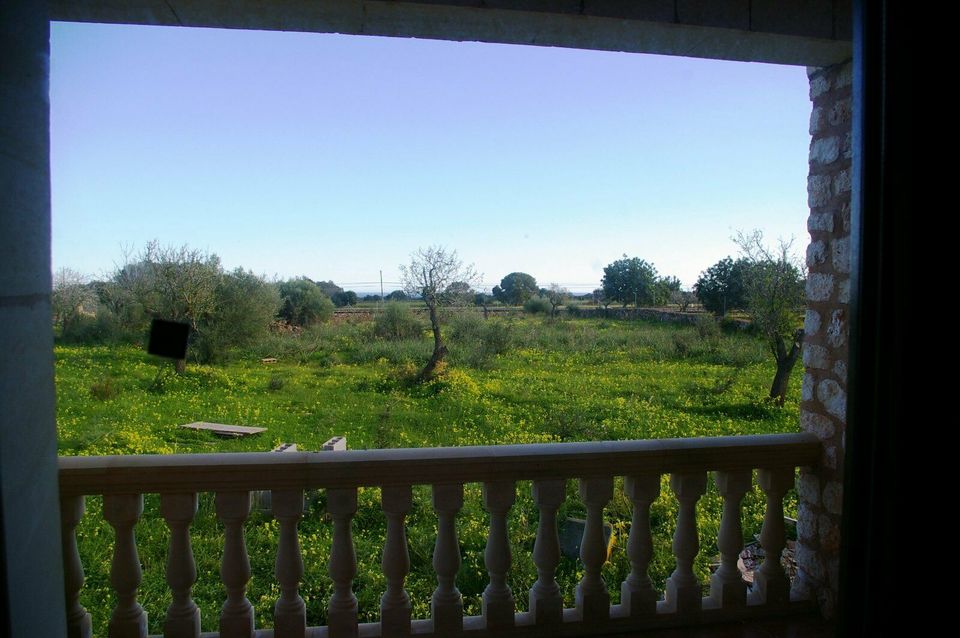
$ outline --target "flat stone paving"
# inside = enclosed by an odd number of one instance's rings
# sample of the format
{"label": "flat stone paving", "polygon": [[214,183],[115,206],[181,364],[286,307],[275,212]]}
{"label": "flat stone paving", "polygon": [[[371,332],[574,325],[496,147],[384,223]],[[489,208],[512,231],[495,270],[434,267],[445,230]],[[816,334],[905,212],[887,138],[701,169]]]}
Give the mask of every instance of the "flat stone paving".
{"label": "flat stone paving", "polygon": [[219,436],[232,438],[236,438],[265,432],[268,428],[260,427],[243,426],[202,422],[192,422],[194,423],[185,424],[178,426],[186,429],[210,431]]}

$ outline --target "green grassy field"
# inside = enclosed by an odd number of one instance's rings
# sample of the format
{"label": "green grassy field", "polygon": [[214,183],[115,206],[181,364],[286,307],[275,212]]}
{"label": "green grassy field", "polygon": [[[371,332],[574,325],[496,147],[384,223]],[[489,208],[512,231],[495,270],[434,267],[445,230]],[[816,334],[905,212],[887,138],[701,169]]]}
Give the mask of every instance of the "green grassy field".
{"label": "green grassy field", "polygon": [[[763,343],[748,334],[722,334],[689,326],[599,320],[481,319],[474,314],[452,318],[449,363],[442,379],[415,387],[405,381],[430,352],[427,338],[388,342],[373,338],[371,323],[325,325],[298,336],[275,337],[217,366],[189,366],[182,376],[134,346],[56,346],[59,453],[64,454],[159,454],[204,452],[265,451],[284,441],[312,451],[333,435],[346,435],[350,448],[412,447],[730,435],[798,431],[800,370],[796,369],[788,404],[780,410],[765,402],[774,364]],[[78,533],[87,580],[81,602],[94,614],[95,631],[103,633],[114,598],[108,582],[113,531],[102,520],[100,499],[91,497]],[[377,489],[363,489],[354,525],[358,564],[356,587],[362,621],[375,620],[384,582],[379,566],[385,527]],[[331,534],[323,493],[312,495],[300,531],[306,571],[302,588],[310,624],[323,624],[330,590],[327,562]],[[163,578],[167,536],[156,495],[149,495],[137,531],[144,576],[140,599],[150,616],[150,633],[159,632],[170,596]],[[202,610],[204,630],[215,630],[223,593],[218,574],[223,534],[213,515],[212,495],[202,495],[192,534],[199,575],[194,595]],[[483,563],[487,518],[480,505],[480,485],[467,485],[465,507],[458,520],[463,562],[458,581],[467,613],[478,613],[486,575]],[[427,617],[435,580],[430,563],[436,524],[427,486],[417,487],[408,526],[412,568],[408,583],[416,617]],[[248,593],[262,626],[271,626],[272,606],[279,592],[272,576],[278,526],[270,517],[255,513],[246,526],[253,574]],[[510,520],[514,559],[510,580],[520,609],[526,609],[526,592],[537,576],[530,556],[537,516],[527,484],[521,482]],[[619,486],[605,516],[618,539],[604,573],[614,601],[619,599],[619,582],[630,572],[625,552],[631,509]],[[675,565],[669,548],[677,509],[665,478],[661,496],[651,510],[657,552],[650,572],[660,587]],[[715,550],[721,503],[712,485],[699,508],[701,550],[696,568],[705,582]],[[265,435],[228,441],[176,427],[194,420],[267,427]],[[744,534],[748,538],[759,532],[763,502],[756,488],[744,501]],[[580,574],[577,561],[563,558],[557,575],[569,606]],[[584,515],[571,480],[562,516]],[[280,359],[273,365],[259,362],[266,355]]]}

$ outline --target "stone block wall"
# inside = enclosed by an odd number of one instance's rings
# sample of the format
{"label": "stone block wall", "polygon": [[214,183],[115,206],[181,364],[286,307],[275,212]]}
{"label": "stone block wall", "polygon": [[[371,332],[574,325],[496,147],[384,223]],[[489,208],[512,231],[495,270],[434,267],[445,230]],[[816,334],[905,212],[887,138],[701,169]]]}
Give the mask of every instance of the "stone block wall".
{"label": "stone block wall", "polygon": [[799,569],[795,593],[816,598],[825,617],[834,617],[838,590],[840,523],[843,483],[844,436],[846,423],[849,300],[850,292],[850,227],[852,160],[852,62],[808,69],[811,102],[808,193],[810,242],[806,256],[808,271],[803,361],[805,372],[802,389],[801,424],[803,430],[815,434],[824,444],[822,463],[816,470],[803,469],[797,487],[799,499],[797,563]]}

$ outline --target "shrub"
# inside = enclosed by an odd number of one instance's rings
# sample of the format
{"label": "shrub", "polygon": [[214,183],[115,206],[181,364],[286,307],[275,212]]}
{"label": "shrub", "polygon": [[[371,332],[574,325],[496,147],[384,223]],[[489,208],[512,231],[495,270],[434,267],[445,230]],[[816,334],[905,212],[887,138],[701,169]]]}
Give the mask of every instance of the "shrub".
{"label": "shrub", "polygon": [[696,326],[697,332],[701,340],[710,340],[718,338],[721,332],[720,326],[714,317],[709,315],[702,315],[696,319]]}
{"label": "shrub", "polygon": [[477,312],[469,311],[456,313],[449,322],[450,330],[450,336],[453,341],[464,343],[481,340],[485,322]]}
{"label": "shrub", "polygon": [[267,389],[274,392],[281,390],[284,386],[285,382],[283,378],[276,375],[270,377],[268,382]]}
{"label": "shrub", "polygon": [[493,356],[503,354],[510,350],[512,342],[512,329],[511,324],[498,320],[493,320],[485,323],[482,337],[485,350],[487,354]]}
{"label": "shrub", "polygon": [[104,377],[90,386],[90,393],[96,400],[104,401],[115,398],[119,393],[119,389],[115,384],[113,379],[109,377]]}
{"label": "shrub", "polygon": [[281,282],[278,286],[278,291],[281,302],[279,316],[294,325],[305,326],[326,321],[332,316],[334,304],[318,285],[307,279],[302,278]]}
{"label": "shrub", "polygon": [[677,332],[672,335],[672,339],[675,353],[679,358],[685,358],[691,354],[692,346],[691,341],[688,334],[684,332]]}
{"label": "shrub", "polygon": [[267,336],[280,304],[280,299],[276,288],[251,272],[238,269],[222,276],[216,287],[216,307],[202,322],[202,331],[192,339],[192,357],[202,363],[208,363],[224,359],[231,350],[250,346]]}
{"label": "shrub", "polygon": [[579,304],[570,303],[572,304],[567,305],[565,309],[568,315],[572,318],[581,318],[585,316],[585,314]]}
{"label": "shrub", "polygon": [[727,316],[720,321],[720,327],[725,334],[732,334],[743,333],[753,335],[759,334],[755,324],[743,318],[731,317]]}
{"label": "shrub", "polygon": [[484,320],[476,313],[462,313],[450,321],[452,346],[451,355],[456,363],[467,365],[473,367],[481,367],[488,363],[490,359],[509,350],[512,342],[512,331],[509,323],[496,319]]}
{"label": "shrub", "polygon": [[548,300],[542,297],[532,297],[524,303],[523,307],[524,311],[530,314],[547,314],[551,312],[551,305]]}
{"label": "shrub", "polygon": [[104,309],[99,309],[95,317],[81,315],[61,331],[61,341],[68,343],[75,343],[89,345],[96,345],[115,342],[122,340],[124,336],[112,313]]}
{"label": "shrub", "polygon": [[386,305],[383,311],[374,320],[374,336],[390,340],[401,340],[421,337],[423,330],[423,326],[421,322],[413,313],[409,306],[404,304],[393,302]]}

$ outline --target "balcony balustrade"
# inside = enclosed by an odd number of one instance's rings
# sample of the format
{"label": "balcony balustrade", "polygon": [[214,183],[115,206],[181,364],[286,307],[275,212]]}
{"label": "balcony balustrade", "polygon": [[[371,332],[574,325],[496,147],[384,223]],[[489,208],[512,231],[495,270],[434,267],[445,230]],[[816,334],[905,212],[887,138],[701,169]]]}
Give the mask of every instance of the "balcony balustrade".
{"label": "balcony balustrade", "polygon": [[[139,638],[147,635],[147,617],[136,596],[142,573],[133,530],[143,510],[143,494],[160,494],[160,511],[170,531],[165,577],[173,596],[163,623],[164,636],[320,637],[545,635],[564,636],[628,632],[657,627],[679,627],[810,612],[811,603],[790,599],[790,583],[779,559],[785,544],[783,501],[798,468],[819,463],[820,443],[808,433],[714,438],[275,454],[265,453],[60,458],[61,511],[69,635],[91,636],[91,618],[79,601],[84,578],[75,532],[87,495],[102,495],[104,517],[115,531],[111,580],[117,602],[109,622],[109,636]],[[380,600],[379,623],[358,623],[358,602],[352,590],[357,565],[351,527],[360,487],[380,487],[386,526],[381,565],[387,586]],[[305,603],[298,592],[304,572],[298,528],[306,490],[326,490],[326,511],[334,526],[328,568],[333,584],[327,607],[327,627],[307,627]],[[272,512],[279,525],[274,571],[279,590],[271,629],[258,629],[246,591],[251,572],[244,534],[252,490],[272,490]],[[218,633],[200,634],[200,612],[190,595],[197,576],[189,534],[201,491],[215,494],[215,512],[225,531],[220,575],[224,593]],[[461,563],[456,523],[467,483],[482,483],[482,501],[490,521],[484,558],[490,581],[483,592],[481,616],[465,616],[456,578]],[[429,619],[412,619],[410,597],[404,585],[410,566],[405,526],[415,485],[430,485],[438,524],[432,563],[437,584],[431,599]],[[574,608],[566,608],[555,575],[560,559],[557,515],[568,479],[576,479],[587,516],[580,548],[583,576],[576,588]],[[519,481],[532,481],[532,498],[540,514],[532,557],[538,573],[528,592],[513,592],[506,582],[512,561],[507,522]],[[621,603],[612,605],[601,571],[606,555],[603,527],[604,509],[613,496],[615,477],[623,477],[623,488],[633,507],[627,550],[632,570],[621,585]],[[662,594],[655,590],[647,571],[654,554],[649,515],[666,473],[679,504],[673,547],[676,566]],[[721,561],[705,592],[692,567],[699,550],[696,510],[711,474],[724,503],[718,539]],[[751,488],[754,469],[767,503],[760,539],[766,555],[750,592],[736,565],[742,547],[741,500]],[[529,611],[517,612],[517,595],[529,596]]]}

